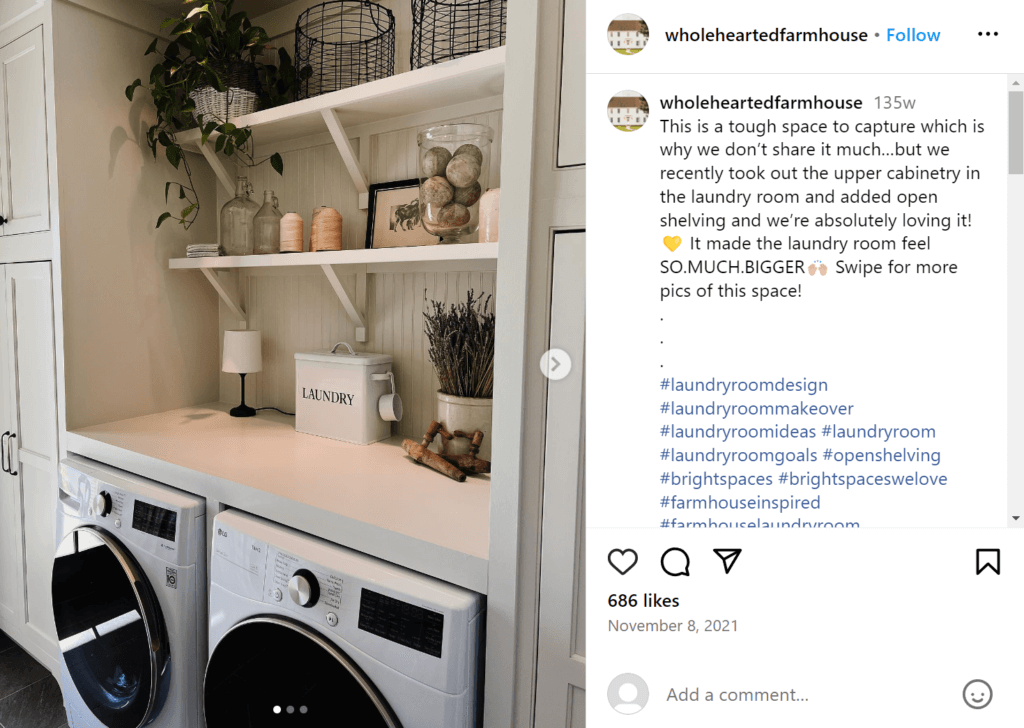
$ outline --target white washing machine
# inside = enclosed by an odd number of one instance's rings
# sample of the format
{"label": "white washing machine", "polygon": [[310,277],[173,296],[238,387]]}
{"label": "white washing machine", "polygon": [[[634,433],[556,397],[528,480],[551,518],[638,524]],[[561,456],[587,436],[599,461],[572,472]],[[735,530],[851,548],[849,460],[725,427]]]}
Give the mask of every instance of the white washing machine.
{"label": "white washing machine", "polygon": [[258,728],[274,726],[358,726],[362,728],[469,728],[477,725],[479,674],[483,627],[483,597],[469,591],[237,511],[217,514],[211,563],[210,634],[211,653],[204,685],[207,728]]}
{"label": "white washing machine", "polygon": [[202,724],[202,678],[206,655],[206,550],[205,501],[170,487],[80,458],[71,457],[61,462],[61,480],[57,513],[57,544],[52,583],[54,613],[61,656],[61,679],[69,725],[73,728],[199,728]]}

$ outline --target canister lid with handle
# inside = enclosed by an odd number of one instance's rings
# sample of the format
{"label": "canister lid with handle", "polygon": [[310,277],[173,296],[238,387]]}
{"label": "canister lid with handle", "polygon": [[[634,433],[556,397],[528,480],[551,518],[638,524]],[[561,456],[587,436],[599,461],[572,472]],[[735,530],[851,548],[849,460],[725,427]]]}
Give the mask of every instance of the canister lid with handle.
{"label": "canister lid with handle", "polygon": [[351,366],[374,366],[392,363],[393,359],[391,355],[369,352],[356,352],[348,342],[340,342],[328,350],[320,350],[309,352],[295,352],[295,360],[306,360],[332,363]]}

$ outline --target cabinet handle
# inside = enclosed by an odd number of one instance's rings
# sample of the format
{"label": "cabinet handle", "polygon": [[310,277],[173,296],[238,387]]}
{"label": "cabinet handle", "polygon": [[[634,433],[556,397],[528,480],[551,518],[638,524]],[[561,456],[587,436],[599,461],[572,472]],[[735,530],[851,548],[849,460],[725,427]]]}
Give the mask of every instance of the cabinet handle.
{"label": "cabinet handle", "polygon": [[13,470],[13,455],[11,449],[13,441],[16,437],[16,433],[11,433],[7,441],[7,449],[8,471],[10,474],[15,476],[18,475],[18,471]]}
{"label": "cabinet handle", "polygon": [[10,435],[10,431],[5,431],[0,437],[0,467],[3,471],[8,473],[10,472],[4,459],[4,453],[6,449],[6,438]]}
{"label": "cabinet handle", "polygon": [[7,219],[1,215],[0,216],[0,225],[4,225],[8,223],[8,219]]}

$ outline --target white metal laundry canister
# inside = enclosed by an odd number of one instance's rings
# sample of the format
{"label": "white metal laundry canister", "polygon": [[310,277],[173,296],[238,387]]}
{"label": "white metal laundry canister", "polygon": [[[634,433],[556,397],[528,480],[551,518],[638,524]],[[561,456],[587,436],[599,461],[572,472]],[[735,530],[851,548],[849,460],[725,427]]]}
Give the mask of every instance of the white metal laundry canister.
{"label": "white metal laundry canister", "polygon": [[393,359],[390,355],[353,351],[349,344],[338,344],[331,350],[296,353],[296,431],[358,444],[368,444],[388,438],[391,434],[390,421],[384,418],[379,409],[381,397],[392,392],[392,379],[390,375]]}

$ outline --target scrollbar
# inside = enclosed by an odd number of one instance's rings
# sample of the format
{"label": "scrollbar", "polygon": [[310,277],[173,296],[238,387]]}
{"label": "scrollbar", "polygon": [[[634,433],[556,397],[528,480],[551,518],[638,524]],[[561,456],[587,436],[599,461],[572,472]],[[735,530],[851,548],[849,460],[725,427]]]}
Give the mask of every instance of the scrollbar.
{"label": "scrollbar", "polygon": [[1024,175],[1024,86],[1018,86],[1019,81],[1015,81],[1013,90],[1008,93],[1009,119],[1008,127],[1009,175]]}

